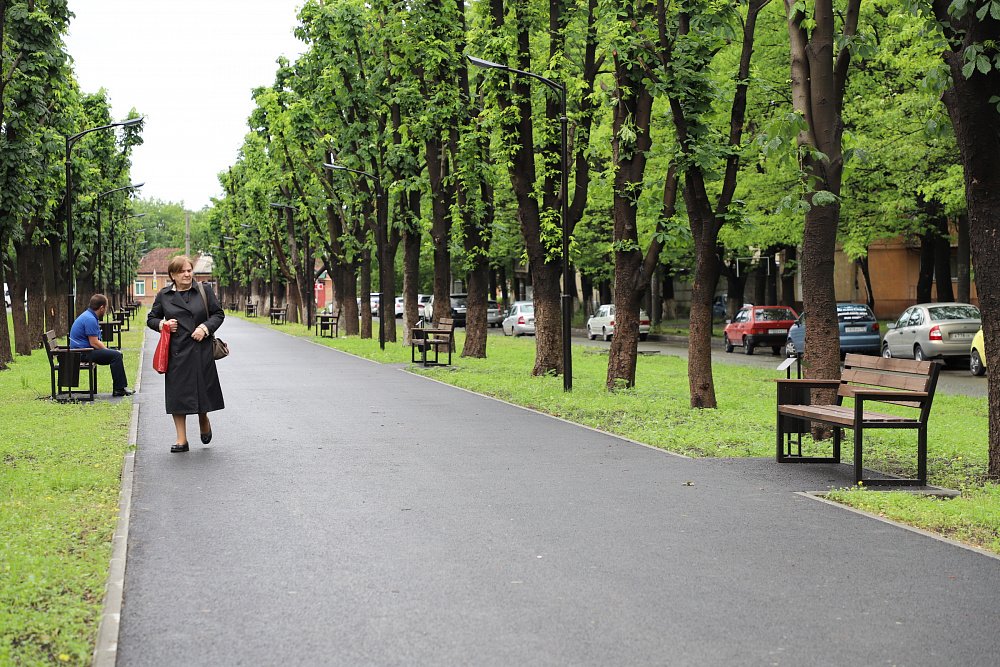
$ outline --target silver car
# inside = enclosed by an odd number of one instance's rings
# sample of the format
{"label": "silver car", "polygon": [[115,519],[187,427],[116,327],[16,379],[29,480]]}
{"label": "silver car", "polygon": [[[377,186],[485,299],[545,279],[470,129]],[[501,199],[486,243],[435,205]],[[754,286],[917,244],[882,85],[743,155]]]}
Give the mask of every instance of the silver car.
{"label": "silver car", "polygon": [[488,327],[499,327],[504,318],[504,314],[500,309],[499,304],[493,300],[488,300],[487,309],[487,319]]}
{"label": "silver car", "polygon": [[882,345],[882,357],[912,358],[917,360],[938,359],[950,360],[969,359],[971,341],[981,326],[981,315],[979,309],[968,303],[926,303],[909,307],[894,324],[889,324]]}
{"label": "silver car", "polygon": [[518,336],[535,334],[535,323],[533,302],[529,301],[518,301],[513,304],[508,312],[507,317],[502,321],[501,326],[504,335],[509,335]]}
{"label": "silver car", "polygon": [[[592,341],[600,335],[603,340],[608,341],[613,337],[615,326],[615,304],[605,304],[600,306],[592,317],[588,319],[586,326],[588,338]],[[646,341],[650,330],[650,317],[640,308],[639,319],[639,340]]]}

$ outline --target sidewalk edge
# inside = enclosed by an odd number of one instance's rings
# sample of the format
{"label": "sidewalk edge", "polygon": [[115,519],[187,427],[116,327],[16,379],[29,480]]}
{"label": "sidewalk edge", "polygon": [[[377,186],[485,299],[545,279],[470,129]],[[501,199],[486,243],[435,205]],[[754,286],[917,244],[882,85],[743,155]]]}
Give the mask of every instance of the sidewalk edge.
{"label": "sidewalk edge", "polygon": [[[112,552],[105,589],[105,595],[91,667],[114,667],[116,663],[121,611],[123,602],[124,582],[127,554],[127,549],[138,425],[139,404],[133,400],[132,411],[128,434],[128,450],[123,459],[119,500],[119,510],[116,528],[112,540]],[[144,332],[140,349],[135,381],[133,387],[137,394],[140,389],[146,336]]]}
{"label": "sidewalk edge", "polygon": [[823,497],[827,492],[820,491],[814,492],[803,492],[795,492],[797,495],[867,517],[944,543],[970,551],[976,554],[1000,561],[1000,555],[991,552],[976,546],[953,539],[938,533],[897,521],[878,514],[840,503]]}

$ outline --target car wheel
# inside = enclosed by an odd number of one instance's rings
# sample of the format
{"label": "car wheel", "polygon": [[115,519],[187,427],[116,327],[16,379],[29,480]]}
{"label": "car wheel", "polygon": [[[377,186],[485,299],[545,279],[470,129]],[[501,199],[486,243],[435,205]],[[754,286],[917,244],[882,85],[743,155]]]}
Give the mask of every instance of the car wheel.
{"label": "car wheel", "polygon": [[587,327],[587,335],[589,340],[593,340],[597,338],[595,334],[594,335],[589,325]]}
{"label": "car wheel", "polygon": [[983,376],[986,372],[986,368],[983,364],[979,354],[977,350],[972,350],[970,358],[970,362],[969,366],[971,374],[975,376]]}
{"label": "car wheel", "polygon": [[789,338],[786,342],[785,348],[786,356],[789,357],[793,357],[797,356],[797,354],[793,341]]}
{"label": "car wheel", "polygon": [[602,327],[602,331],[601,334],[602,338],[605,342],[610,341],[611,337],[607,332],[606,328]]}
{"label": "car wheel", "polygon": [[501,325],[502,332],[504,336],[507,336],[512,334],[512,332],[509,334],[506,328],[507,327],[505,327]]}
{"label": "car wheel", "polygon": [[648,336],[648,334],[639,333],[639,340],[642,341],[646,341]]}
{"label": "car wheel", "polygon": [[730,353],[734,351],[734,346],[728,338],[728,336],[724,334],[724,344],[726,353]]}
{"label": "car wheel", "polygon": [[926,359],[925,355],[920,345],[915,345],[913,355],[914,360],[919,361],[925,361]]}
{"label": "car wheel", "polygon": [[749,337],[744,337],[743,342],[743,347],[745,355],[754,355],[754,345]]}
{"label": "car wheel", "polygon": [[892,355],[888,345],[883,345],[881,353],[882,358],[892,358]]}

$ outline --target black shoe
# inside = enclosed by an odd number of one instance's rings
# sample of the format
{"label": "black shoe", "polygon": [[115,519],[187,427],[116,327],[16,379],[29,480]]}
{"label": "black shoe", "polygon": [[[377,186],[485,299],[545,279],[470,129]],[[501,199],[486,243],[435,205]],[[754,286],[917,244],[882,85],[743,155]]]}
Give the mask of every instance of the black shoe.
{"label": "black shoe", "polygon": [[211,430],[207,431],[209,432],[199,434],[202,444],[209,444],[212,439],[212,435],[213,435]]}
{"label": "black shoe", "polygon": [[189,444],[185,442],[186,443],[180,444],[176,444],[172,445],[170,449],[171,453],[181,453],[189,451]]}
{"label": "black shoe", "polygon": [[133,395],[135,392],[126,388],[121,389],[115,389],[112,394],[112,396],[117,397],[121,397]]}

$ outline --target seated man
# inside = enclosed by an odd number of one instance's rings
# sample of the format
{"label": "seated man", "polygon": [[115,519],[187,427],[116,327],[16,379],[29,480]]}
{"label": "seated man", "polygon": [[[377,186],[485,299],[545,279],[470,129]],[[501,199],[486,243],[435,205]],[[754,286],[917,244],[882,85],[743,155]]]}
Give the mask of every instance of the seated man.
{"label": "seated man", "polygon": [[69,340],[71,348],[95,348],[91,351],[83,353],[84,360],[94,362],[100,365],[109,365],[111,370],[113,386],[113,396],[118,397],[132,395],[134,392],[127,389],[127,380],[122,355],[120,351],[107,348],[101,340],[100,320],[104,317],[107,310],[108,300],[104,294],[96,294],[91,297],[88,309],[78,316],[71,327]]}

